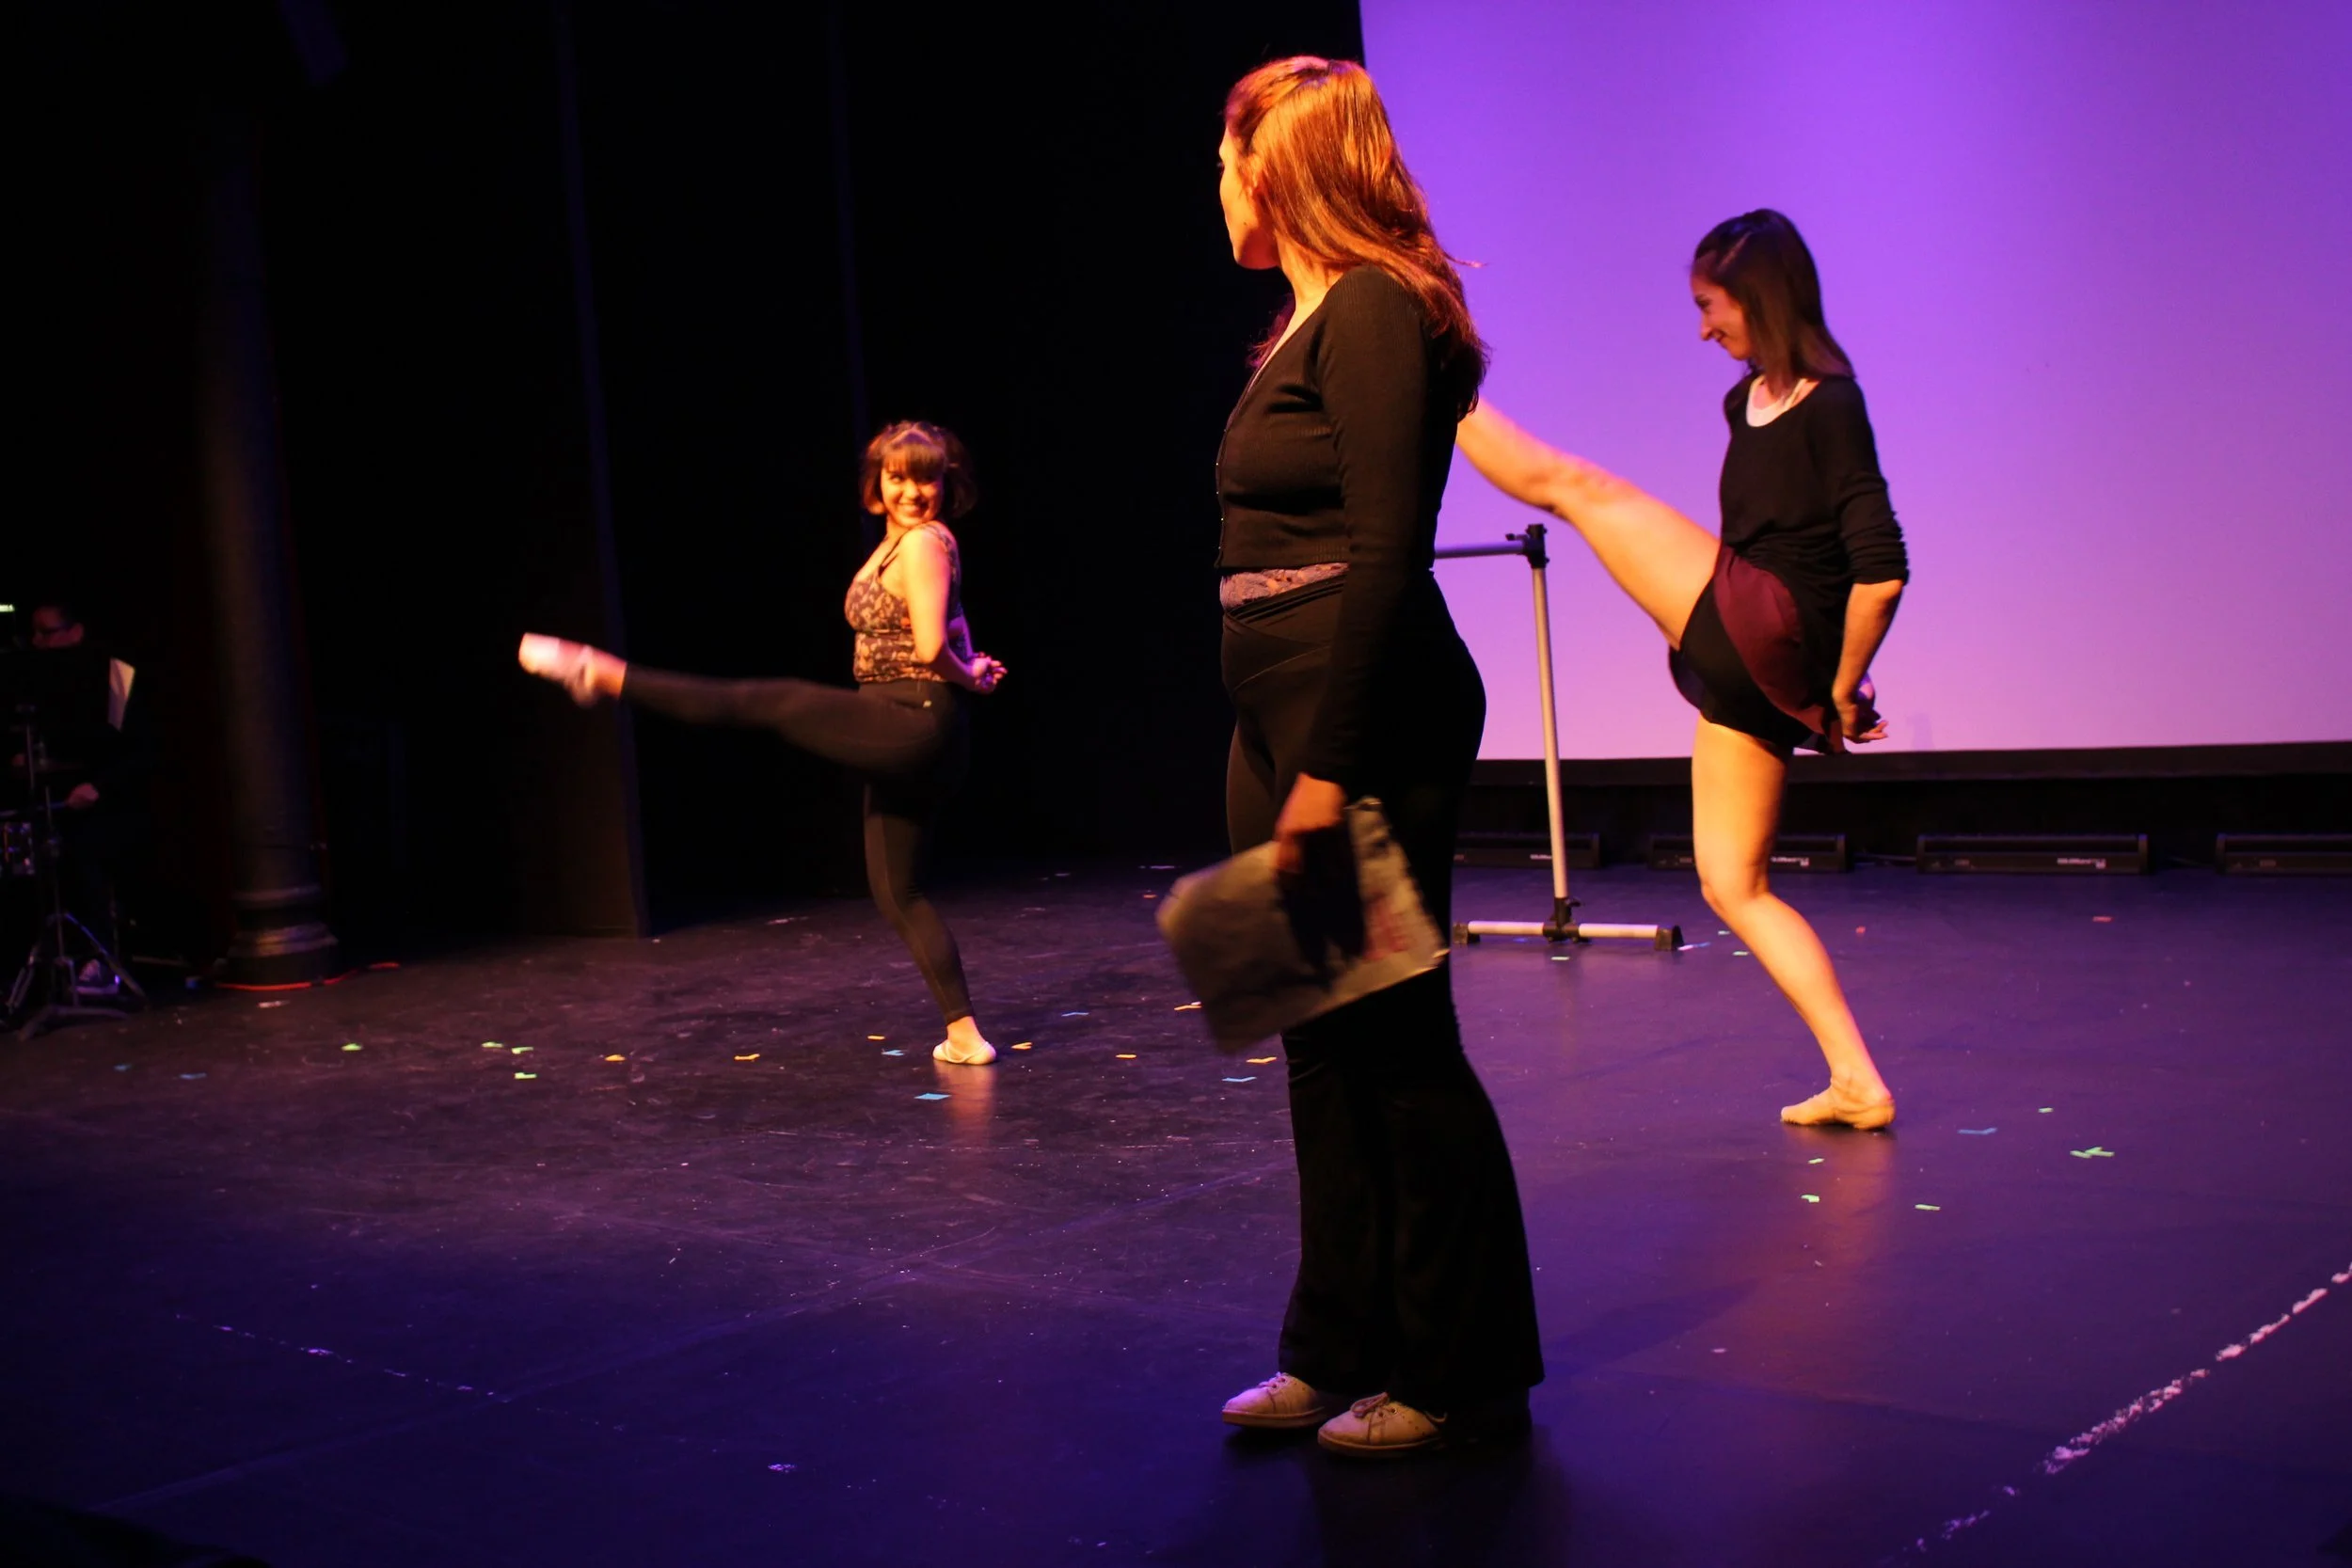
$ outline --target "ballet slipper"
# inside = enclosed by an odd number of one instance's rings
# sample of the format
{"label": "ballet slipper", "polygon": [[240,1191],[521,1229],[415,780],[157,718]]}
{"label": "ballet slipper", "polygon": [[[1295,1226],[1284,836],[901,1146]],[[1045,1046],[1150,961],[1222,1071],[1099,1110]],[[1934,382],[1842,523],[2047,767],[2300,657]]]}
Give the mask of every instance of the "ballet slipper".
{"label": "ballet slipper", "polygon": [[1834,1085],[1800,1103],[1784,1107],[1779,1114],[1783,1123],[1801,1126],[1845,1125],[1860,1131],[1872,1131],[1887,1127],[1895,1119],[1895,1103],[1891,1095],[1875,1101],[1866,1101],[1843,1094]]}
{"label": "ballet slipper", "polygon": [[598,685],[599,661],[612,657],[590,646],[539,634],[525,634],[517,648],[517,663],[528,673],[551,681],[564,688],[579,706],[593,706],[603,694]]}
{"label": "ballet slipper", "polygon": [[934,1047],[933,1055],[939,1061],[955,1065],[988,1065],[996,1059],[997,1053],[992,1044],[982,1039],[968,1049],[957,1046],[953,1040],[944,1040]]}

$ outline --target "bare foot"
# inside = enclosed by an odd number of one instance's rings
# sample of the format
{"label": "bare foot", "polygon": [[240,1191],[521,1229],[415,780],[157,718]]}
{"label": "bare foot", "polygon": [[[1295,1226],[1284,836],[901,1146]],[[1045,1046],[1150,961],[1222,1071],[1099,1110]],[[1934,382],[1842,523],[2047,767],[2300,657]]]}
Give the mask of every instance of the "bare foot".
{"label": "bare foot", "polygon": [[626,662],[591,646],[538,634],[525,634],[517,648],[517,662],[524,671],[560,684],[580,706],[591,706],[601,698],[618,698],[626,676]]}
{"label": "bare foot", "polygon": [[1860,1093],[1834,1081],[1830,1087],[1799,1103],[1782,1108],[1780,1118],[1785,1124],[1811,1126],[1841,1124],[1867,1132],[1890,1125],[1895,1117],[1895,1101],[1882,1082],[1874,1097]]}

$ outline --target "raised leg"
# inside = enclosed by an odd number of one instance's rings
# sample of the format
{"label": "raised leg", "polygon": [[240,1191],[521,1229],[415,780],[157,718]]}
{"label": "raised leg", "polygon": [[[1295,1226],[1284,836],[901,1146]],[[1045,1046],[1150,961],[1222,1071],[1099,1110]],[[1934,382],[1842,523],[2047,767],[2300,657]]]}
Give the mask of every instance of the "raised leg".
{"label": "raised leg", "polygon": [[1634,485],[1594,467],[1579,483],[1562,489],[1558,510],[1585,541],[1611,577],[1660,627],[1671,646],[1678,648],[1690,613],[1711,578],[1719,548],[1717,539],[1677,510]]}
{"label": "raised leg", "polygon": [[1717,539],[1675,508],[1592,463],[1554,448],[1527,433],[1491,405],[1484,403],[1461,422],[1456,437],[1463,454],[1506,495],[1553,514],[1576,529],[1617,584],[1656,622],[1671,645],[1677,647],[1690,613],[1711,577],[1719,546]]}

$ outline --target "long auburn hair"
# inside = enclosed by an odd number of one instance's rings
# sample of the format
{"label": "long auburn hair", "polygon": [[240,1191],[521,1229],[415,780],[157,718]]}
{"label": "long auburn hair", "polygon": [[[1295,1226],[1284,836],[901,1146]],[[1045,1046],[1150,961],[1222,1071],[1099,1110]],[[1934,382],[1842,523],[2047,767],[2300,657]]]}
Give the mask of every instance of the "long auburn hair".
{"label": "long auburn hair", "polygon": [[1720,223],[1700,240],[1691,266],[1694,277],[1723,289],[1741,308],[1751,338],[1750,368],[1785,389],[1800,379],[1853,374],[1851,360],[1826,325],[1818,270],[1812,254],[1790,218],[1773,209],[1759,209]]}
{"label": "long auburn hair", "polygon": [[[1224,109],[1224,127],[1242,153],[1256,157],[1261,178],[1254,196],[1276,235],[1323,265],[1340,273],[1363,264],[1376,267],[1405,287],[1419,301],[1442,361],[1456,378],[1462,412],[1473,405],[1486,365],[1486,347],[1477,335],[1455,265],[1436,237],[1423,194],[1401,157],[1382,102],[1369,73],[1358,62],[1298,55],[1268,63],[1248,73],[1230,90]],[[1286,303],[1252,358],[1261,364],[1287,326],[1296,303]]]}

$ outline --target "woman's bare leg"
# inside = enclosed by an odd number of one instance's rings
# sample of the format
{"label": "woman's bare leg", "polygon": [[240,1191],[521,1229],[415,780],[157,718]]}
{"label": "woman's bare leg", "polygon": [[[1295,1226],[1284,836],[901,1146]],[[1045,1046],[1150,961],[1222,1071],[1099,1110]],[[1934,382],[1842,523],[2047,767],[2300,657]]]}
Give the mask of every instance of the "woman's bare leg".
{"label": "woman's bare leg", "polygon": [[1508,496],[1556,515],[1577,530],[1614,580],[1659,626],[1672,646],[1678,647],[1691,611],[1711,578],[1719,548],[1717,539],[1677,510],[1596,465],[1549,445],[1517,425],[1490,404],[1483,403],[1463,420],[1456,432],[1459,450],[1486,479]]}
{"label": "woman's bare leg", "polygon": [[1769,862],[1786,775],[1786,755],[1764,741],[1701,718],[1692,745],[1693,847],[1704,896],[1710,907],[1755,955],[1814,1033],[1830,1069],[1831,1087],[1824,1095],[1784,1111],[1784,1119],[1883,1125],[1876,1111],[1883,1104],[1891,1120],[1891,1095],[1873,1062],[1842,992],[1829,956],[1806,920],[1769,890]]}
{"label": "woman's bare leg", "polygon": [[1586,465],[1574,483],[1562,487],[1554,507],[1575,528],[1613,578],[1659,626],[1671,646],[1677,648],[1692,610],[1711,579],[1719,549],[1718,540],[1684,515],[1637,486]]}

